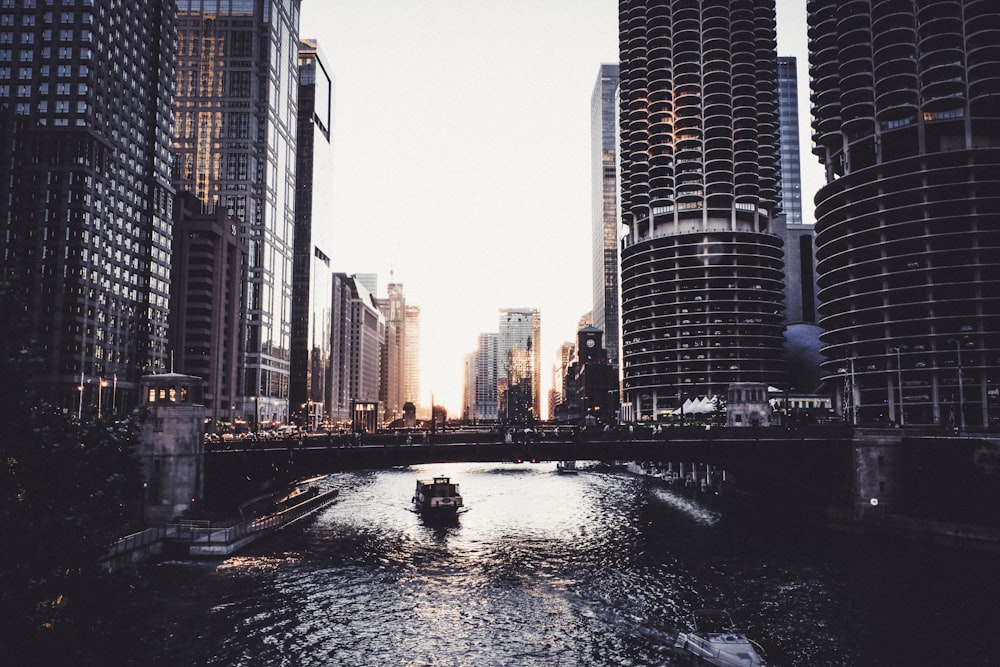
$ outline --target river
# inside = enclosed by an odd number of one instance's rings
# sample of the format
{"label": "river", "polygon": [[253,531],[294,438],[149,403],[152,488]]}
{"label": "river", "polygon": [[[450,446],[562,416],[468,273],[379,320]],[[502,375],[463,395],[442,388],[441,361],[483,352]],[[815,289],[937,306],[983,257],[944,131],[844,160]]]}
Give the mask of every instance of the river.
{"label": "river", "polygon": [[[682,491],[620,471],[585,466],[577,475],[556,474],[554,464],[467,464],[436,465],[333,475],[324,483],[341,491],[335,503],[224,561],[170,561],[150,569],[153,588],[164,601],[148,618],[148,664],[242,666],[392,665],[422,666],[687,665],[687,657],[673,649],[674,638],[694,607],[723,607],[766,651],[770,665],[996,665],[995,633],[1000,614],[1000,582],[995,555],[917,546],[880,544],[852,535],[733,520],[712,495],[689,497]],[[416,479],[445,474],[460,483],[466,506],[456,526],[426,525],[410,506]]]}

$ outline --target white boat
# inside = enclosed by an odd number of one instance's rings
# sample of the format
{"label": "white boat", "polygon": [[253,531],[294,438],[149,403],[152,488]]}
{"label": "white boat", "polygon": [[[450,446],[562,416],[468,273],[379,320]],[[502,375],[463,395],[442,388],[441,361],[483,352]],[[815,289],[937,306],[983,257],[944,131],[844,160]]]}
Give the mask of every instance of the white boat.
{"label": "white boat", "polygon": [[556,468],[558,473],[567,474],[573,474],[577,473],[576,460],[565,460],[557,462],[557,466]]}
{"label": "white boat", "polygon": [[675,648],[682,649],[701,659],[704,664],[720,667],[765,667],[762,648],[734,626],[730,616],[726,611],[713,609],[700,609],[692,613],[692,630],[679,633],[675,643]]}
{"label": "white boat", "polygon": [[413,501],[418,509],[426,516],[454,516],[463,505],[463,499],[459,491],[459,485],[450,482],[450,477],[434,477],[432,481],[418,480],[416,484],[416,489]]}

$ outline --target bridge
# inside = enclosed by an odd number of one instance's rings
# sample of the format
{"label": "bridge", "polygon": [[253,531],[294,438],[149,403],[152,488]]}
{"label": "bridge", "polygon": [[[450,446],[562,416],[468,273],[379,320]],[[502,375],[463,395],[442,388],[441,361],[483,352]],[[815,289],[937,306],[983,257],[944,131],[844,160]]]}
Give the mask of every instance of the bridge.
{"label": "bridge", "polygon": [[[455,462],[539,462],[565,460],[612,462],[636,461],[683,465],[689,470],[710,471],[715,480],[725,479],[727,487],[749,493],[770,495],[816,507],[826,507],[832,503],[848,508],[855,500],[858,445],[851,428],[821,427],[792,430],[776,428],[690,428],[671,428],[659,433],[603,432],[522,436],[519,442],[505,441],[499,434],[458,431],[431,435],[428,442],[406,443],[406,437],[387,434],[364,436],[359,443],[322,436],[285,439],[281,441],[236,443],[214,448],[206,453],[206,499],[216,505],[257,494],[270,485],[312,475],[354,470]],[[889,433],[891,442],[872,441],[865,448],[899,445],[899,432]],[[892,494],[883,486],[880,493],[887,498]]]}

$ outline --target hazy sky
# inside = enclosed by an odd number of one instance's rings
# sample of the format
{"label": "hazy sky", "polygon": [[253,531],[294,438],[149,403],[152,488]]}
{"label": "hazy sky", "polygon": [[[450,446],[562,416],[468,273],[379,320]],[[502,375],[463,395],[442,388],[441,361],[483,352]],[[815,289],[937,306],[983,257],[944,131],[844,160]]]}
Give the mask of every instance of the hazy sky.
{"label": "hazy sky", "polygon": [[[590,100],[601,62],[617,63],[617,0],[303,0],[301,36],[318,40],[334,80],[333,167],[329,181],[315,184],[322,198],[316,218],[333,240],[328,251],[336,271],[379,274],[379,296],[383,296],[391,273],[404,285],[408,303],[421,307],[421,403],[428,404],[431,394],[455,416],[461,412],[464,355],[475,348],[478,333],[497,330],[499,307],[536,307],[542,312],[543,410],[559,344],[574,339],[579,318],[592,309]],[[823,178],[809,147],[804,0],[779,0],[779,55],[798,55],[805,219],[812,221],[812,196]]]}

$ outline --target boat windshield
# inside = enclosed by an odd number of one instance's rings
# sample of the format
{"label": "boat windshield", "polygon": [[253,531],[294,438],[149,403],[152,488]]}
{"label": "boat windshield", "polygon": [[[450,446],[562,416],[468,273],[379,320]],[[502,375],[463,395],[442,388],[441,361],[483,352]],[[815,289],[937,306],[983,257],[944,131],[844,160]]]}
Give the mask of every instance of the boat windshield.
{"label": "boat windshield", "polygon": [[728,613],[721,610],[700,610],[693,613],[695,629],[699,634],[715,634],[735,632],[736,629]]}

